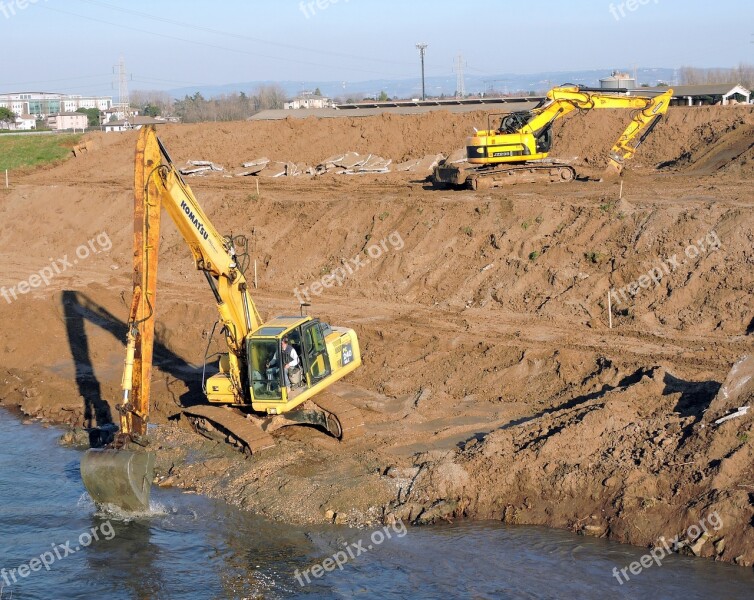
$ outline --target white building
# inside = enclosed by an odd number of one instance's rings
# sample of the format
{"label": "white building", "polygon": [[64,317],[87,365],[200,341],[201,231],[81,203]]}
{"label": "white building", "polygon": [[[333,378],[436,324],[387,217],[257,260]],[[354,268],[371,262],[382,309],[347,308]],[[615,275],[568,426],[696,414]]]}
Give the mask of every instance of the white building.
{"label": "white building", "polygon": [[284,103],[284,109],[288,110],[307,109],[329,108],[334,105],[331,99],[325,97],[312,95],[307,95],[292,100],[288,102]]}
{"label": "white building", "polygon": [[86,114],[74,112],[66,112],[48,117],[48,126],[55,130],[68,130],[85,129],[88,125],[88,118]]}
{"label": "white building", "polygon": [[[719,104],[725,106],[739,103],[750,104],[753,92],[739,84],[729,83],[727,84],[710,84],[679,86],[672,86],[674,91],[672,100],[674,105],[698,106]],[[641,88],[629,91],[629,93],[644,94],[657,94],[664,93],[668,88]]]}
{"label": "white building", "polygon": [[16,120],[16,130],[32,130],[36,129],[36,119],[33,115],[23,114],[18,116]]}
{"label": "white building", "polygon": [[113,105],[112,97],[71,95],[41,92],[20,92],[18,93],[0,94],[0,107],[8,108],[18,115],[27,114],[42,118],[52,115],[74,112],[81,108],[95,108],[101,111],[105,111]]}
{"label": "white building", "polygon": [[127,119],[116,120],[110,121],[105,124],[105,132],[118,132],[141,129],[144,125],[161,124],[167,123],[165,119],[157,119],[146,116],[134,116]]}

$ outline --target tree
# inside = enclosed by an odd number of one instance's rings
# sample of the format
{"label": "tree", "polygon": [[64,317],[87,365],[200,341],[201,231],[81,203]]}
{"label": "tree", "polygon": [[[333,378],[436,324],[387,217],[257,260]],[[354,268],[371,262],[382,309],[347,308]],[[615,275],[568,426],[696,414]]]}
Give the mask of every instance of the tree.
{"label": "tree", "polygon": [[321,91],[319,87],[317,87],[314,92],[314,96],[322,96],[322,95]]}
{"label": "tree", "polygon": [[378,98],[378,101],[383,102],[389,101],[390,99],[386,92],[383,89],[380,94]]}
{"label": "tree", "polygon": [[142,114],[146,116],[152,117],[156,117],[160,115],[160,109],[158,106],[151,104],[146,104],[142,110]]}
{"label": "tree", "polygon": [[137,109],[140,114],[147,114],[146,109],[151,106],[156,108],[157,114],[165,117],[173,115],[173,101],[170,95],[166,92],[154,91],[143,91],[137,90],[130,93],[130,101],[131,107]]}
{"label": "tree", "polygon": [[16,114],[8,108],[4,107],[0,107],[0,125],[4,125],[4,128],[8,127],[11,123],[15,123],[16,119]]}
{"label": "tree", "polygon": [[79,108],[75,112],[86,114],[88,119],[88,127],[98,127],[100,124],[100,113],[99,109],[95,108]]}

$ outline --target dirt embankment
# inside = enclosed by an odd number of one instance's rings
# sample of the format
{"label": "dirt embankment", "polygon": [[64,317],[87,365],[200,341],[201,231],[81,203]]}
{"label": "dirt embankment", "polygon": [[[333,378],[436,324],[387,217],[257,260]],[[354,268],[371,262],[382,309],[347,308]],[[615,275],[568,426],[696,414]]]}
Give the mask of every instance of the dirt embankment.
{"label": "dirt embankment", "polygon": [[[276,434],[278,447],[250,460],[193,434],[177,416],[182,404],[201,402],[200,369],[207,333],[216,317],[212,298],[174,226],[164,222],[157,317],[159,338],[153,400],[161,483],[194,489],[275,518],[316,522],[333,510],[336,520],[354,522],[399,517],[422,523],[459,516],[551,525],[643,545],[674,536],[716,510],[725,524],[699,551],[750,566],[754,561],[754,420],[751,414],[716,427],[709,424],[720,408],[705,413],[734,360],[751,349],[754,222],[748,177],[752,164],[750,108],[675,109],[641,149],[625,180],[623,201],[615,184],[528,185],[485,192],[432,192],[410,175],[371,176],[262,181],[260,198],[250,178],[191,180],[198,197],[219,231],[250,234],[250,256],[258,261],[260,288],[254,296],[264,317],[298,312],[297,290],[312,293],[312,315],[357,329],[364,355],[364,366],[332,391],[362,407],[368,427],[365,438],[341,445],[315,430],[291,427]],[[4,403],[53,422],[102,425],[115,416],[130,282],[133,134],[98,136],[98,151],[22,178],[11,191],[0,193],[2,286],[16,289],[17,298],[2,299]],[[342,150],[377,153],[398,160],[454,150],[486,116],[435,113],[430,115],[166,127],[162,136],[175,161],[199,157],[226,165],[262,156],[313,163]],[[578,158],[584,168],[599,166],[626,118],[625,113],[576,115],[557,128],[554,155]],[[315,295],[311,284],[359,254],[369,260],[340,286]],[[18,284],[57,265],[49,282],[21,295]],[[608,329],[607,290],[613,290],[613,329]]]}

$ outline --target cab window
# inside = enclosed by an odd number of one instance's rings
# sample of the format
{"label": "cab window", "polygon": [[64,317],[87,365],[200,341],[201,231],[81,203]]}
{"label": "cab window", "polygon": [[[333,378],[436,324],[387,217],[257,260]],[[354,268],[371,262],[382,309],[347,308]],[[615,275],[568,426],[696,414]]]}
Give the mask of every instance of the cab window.
{"label": "cab window", "polygon": [[278,340],[251,339],[249,343],[248,353],[249,359],[249,370],[252,392],[255,398],[262,400],[282,399],[281,389],[282,385],[281,354],[278,350]]}
{"label": "cab window", "polygon": [[310,384],[316,383],[330,374],[330,367],[325,340],[319,322],[315,322],[305,325],[302,330],[303,346],[307,374]]}

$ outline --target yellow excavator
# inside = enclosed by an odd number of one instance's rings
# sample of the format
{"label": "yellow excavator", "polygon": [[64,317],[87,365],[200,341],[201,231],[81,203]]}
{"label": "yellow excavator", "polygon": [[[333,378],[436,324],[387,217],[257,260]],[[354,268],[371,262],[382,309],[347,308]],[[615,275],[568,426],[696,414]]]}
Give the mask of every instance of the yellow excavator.
{"label": "yellow excavator", "polygon": [[[441,164],[433,171],[432,182],[436,188],[458,187],[475,189],[527,182],[569,182],[577,176],[574,168],[562,162],[547,160],[553,142],[552,127],[555,121],[576,110],[585,111],[596,109],[630,109],[635,111],[630,123],[610,152],[608,174],[621,174],[625,162],[634,156],[639,146],[653,131],[667,111],[673,94],[672,88],[657,96],[626,95],[624,90],[603,90],[567,84],[548,91],[545,99],[534,110],[489,115],[487,130],[478,131],[467,139],[467,160],[471,167],[465,167],[454,164]],[[498,128],[491,127],[491,119],[502,116]]]}
{"label": "yellow excavator", "polygon": [[334,327],[309,316],[295,316],[281,316],[263,323],[251,297],[244,273],[244,254],[236,248],[247,244],[242,236],[221,236],[204,213],[190,189],[172,163],[153,126],[143,128],[138,137],[135,160],[134,251],[133,289],[122,383],[123,401],[118,407],[121,424],[113,442],[107,448],[87,450],[80,464],[83,483],[96,503],[113,505],[129,511],[148,509],[155,458],[147,443],[154,336],[161,207],[165,208],[190,248],[197,269],[204,273],[218,308],[220,327],[228,350],[219,354],[216,374],[206,377],[207,361],[214,358],[205,356],[203,386],[208,403],[183,409],[195,429],[211,438],[227,441],[251,455],[275,444],[269,432],[284,426],[301,424],[318,426],[340,440],[363,433],[363,419],[359,410],[342,399],[322,392],[361,365],[360,345],[353,329]]}

